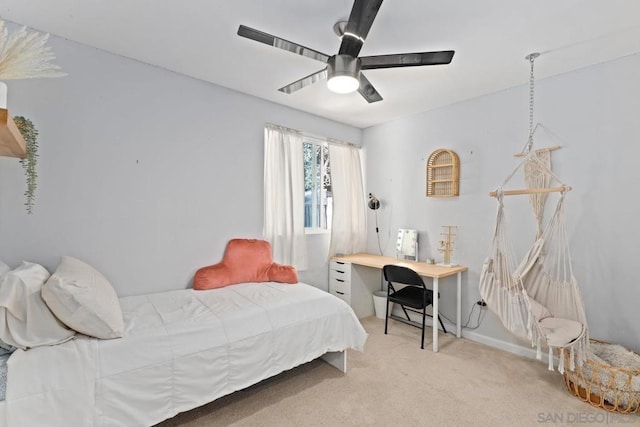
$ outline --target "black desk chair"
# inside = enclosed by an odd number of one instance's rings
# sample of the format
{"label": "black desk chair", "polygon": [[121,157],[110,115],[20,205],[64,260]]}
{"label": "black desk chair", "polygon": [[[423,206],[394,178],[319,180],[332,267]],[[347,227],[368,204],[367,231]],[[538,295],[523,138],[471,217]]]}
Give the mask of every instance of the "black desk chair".
{"label": "black desk chair", "polygon": [[[432,290],[426,288],[423,280],[416,272],[409,268],[395,265],[385,265],[383,268],[384,277],[388,284],[387,300],[385,320],[385,335],[387,331],[388,320],[390,316],[389,309],[390,303],[396,303],[400,305],[404,312],[407,318],[407,322],[394,316],[397,319],[416,327],[420,327],[411,321],[406,307],[410,307],[408,310],[422,314],[422,337],[421,348],[424,349],[425,317],[430,315],[426,314],[426,308],[433,303],[433,294]],[[394,288],[393,283],[407,285],[398,291]],[[439,315],[438,320],[444,332],[446,333],[445,327]]]}

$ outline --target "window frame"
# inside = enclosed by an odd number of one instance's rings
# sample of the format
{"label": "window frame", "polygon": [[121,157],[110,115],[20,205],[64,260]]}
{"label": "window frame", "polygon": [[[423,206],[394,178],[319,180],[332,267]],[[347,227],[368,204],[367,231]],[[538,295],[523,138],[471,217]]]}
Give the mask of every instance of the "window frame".
{"label": "window frame", "polygon": [[[323,234],[327,234],[331,232],[332,220],[328,214],[325,220],[326,224],[326,228],[319,226],[305,226],[304,229],[306,235]],[[328,141],[308,136],[304,136],[302,141],[303,145],[303,153],[304,151],[304,144],[310,144],[313,146],[317,146],[321,147],[320,153],[321,152],[326,149],[328,154],[329,145]],[[314,189],[310,190],[313,192],[318,190],[315,188],[319,185],[323,187],[323,182],[325,174],[330,174],[330,167],[328,172],[322,173],[319,179],[319,183],[317,178],[316,180],[318,163],[314,158],[313,165],[313,169],[312,173],[314,184]],[[312,212],[317,212],[317,210],[322,208],[317,205],[317,201],[315,197],[311,197],[312,206],[316,205],[314,210],[312,207]],[[305,213],[305,224],[306,222],[306,211]],[[321,187],[320,191],[324,191]],[[304,164],[304,158],[303,160],[303,166]]]}

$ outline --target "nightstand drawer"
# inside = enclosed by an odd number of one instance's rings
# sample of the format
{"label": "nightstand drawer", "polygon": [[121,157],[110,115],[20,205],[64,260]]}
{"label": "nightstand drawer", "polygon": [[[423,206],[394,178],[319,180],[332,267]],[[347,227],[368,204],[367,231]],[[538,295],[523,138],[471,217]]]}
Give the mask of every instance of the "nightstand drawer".
{"label": "nightstand drawer", "polygon": [[341,299],[347,303],[347,304],[351,305],[351,295],[349,294],[338,291],[330,291],[330,294],[335,296]]}
{"label": "nightstand drawer", "polygon": [[337,291],[348,294],[351,294],[351,283],[338,278],[330,278],[329,283],[329,290],[330,292]]}

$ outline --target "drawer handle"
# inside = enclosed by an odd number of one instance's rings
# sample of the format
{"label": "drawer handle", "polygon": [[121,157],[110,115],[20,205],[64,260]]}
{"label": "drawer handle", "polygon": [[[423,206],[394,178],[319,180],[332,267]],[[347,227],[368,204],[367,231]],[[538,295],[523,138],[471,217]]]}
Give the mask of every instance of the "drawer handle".
{"label": "drawer handle", "polygon": [[340,270],[336,270],[337,274],[338,273],[344,274],[345,272]]}
{"label": "drawer handle", "polygon": [[344,292],[336,291],[337,294],[344,295]]}
{"label": "drawer handle", "polygon": [[344,265],[345,263],[344,262],[336,261],[337,264]]}
{"label": "drawer handle", "polygon": [[344,284],[345,281],[341,279],[336,279],[336,281],[341,282],[343,282]]}

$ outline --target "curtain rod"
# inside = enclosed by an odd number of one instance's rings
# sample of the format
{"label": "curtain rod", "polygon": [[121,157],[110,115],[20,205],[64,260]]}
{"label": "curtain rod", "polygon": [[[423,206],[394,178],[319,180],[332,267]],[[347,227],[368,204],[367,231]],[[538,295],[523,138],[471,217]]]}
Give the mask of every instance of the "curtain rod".
{"label": "curtain rod", "polygon": [[282,129],[293,132],[301,134],[303,136],[310,138],[315,139],[329,143],[345,145],[354,147],[361,148],[361,147],[353,143],[340,140],[317,135],[315,134],[284,126],[267,122],[265,126],[269,126]]}

